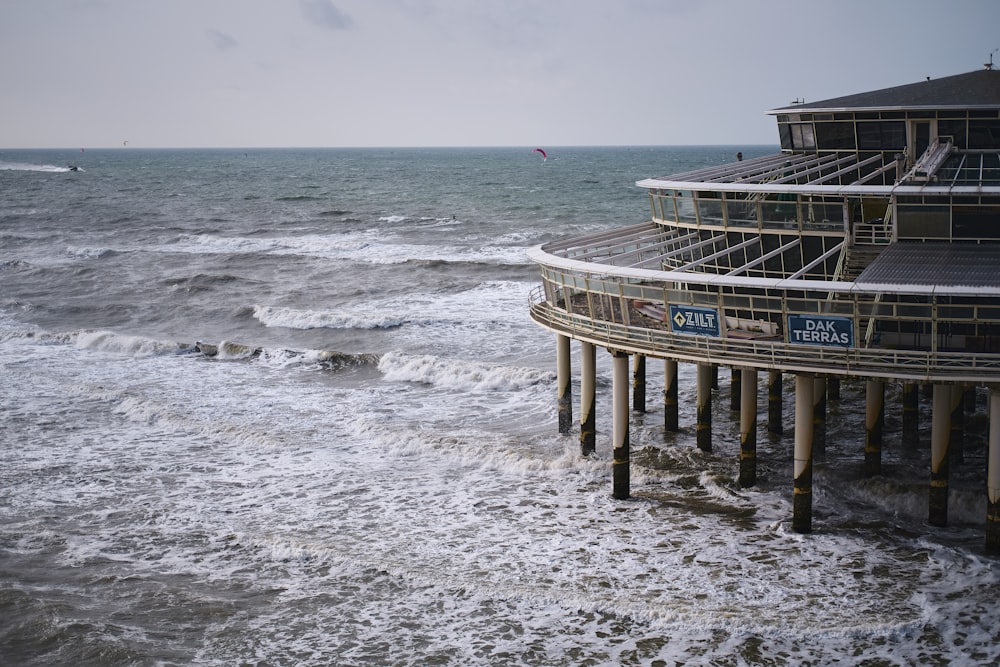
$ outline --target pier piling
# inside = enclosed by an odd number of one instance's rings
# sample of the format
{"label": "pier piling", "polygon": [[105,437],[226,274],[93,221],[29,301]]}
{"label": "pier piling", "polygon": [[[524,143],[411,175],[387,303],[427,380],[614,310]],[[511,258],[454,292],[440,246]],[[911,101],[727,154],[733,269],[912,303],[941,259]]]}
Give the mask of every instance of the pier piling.
{"label": "pier piling", "polygon": [[986,527],[986,550],[995,554],[1000,554],[1000,389],[990,386],[988,395],[989,425],[988,459],[987,468],[987,489],[988,501]]}
{"label": "pier piling", "polygon": [[558,425],[559,433],[566,434],[571,433],[573,420],[572,411],[571,367],[570,354],[570,337],[562,335],[557,335],[557,372],[558,394]]}
{"label": "pier piling", "polygon": [[783,434],[782,415],[783,408],[782,377],[782,373],[779,371],[768,371],[768,432],[772,434],[779,435]]}
{"label": "pier piling", "polygon": [[696,443],[700,450],[708,452],[712,451],[712,412],[711,393],[716,367],[712,365],[699,363],[697,367],[697,410]]}
{"label": "pier piling", "polygon": [[666,359],[664,362],[664,427],[666,431],[675,431],[679,430],[678,404],[678,365],[676,360]]}
{"label": "pier piling", "polygon": [[596,395],[596,348],[594,344],[586,342],[581,342],[580,354],[581,358],[581,419],[580,438],[581,454],[586,457],[596,451],[596,417],[595,413]]}
{"label": "pier piling", "polygon": [[866,413],[865,426],[866,430],[865,445],[864,473],[866,477],[881,475],[882,450],[884,423],[884,382],[876,380],[867,380],[866,385]]}
{"label": "pier piling", "polygon": [[949,440],[949,456],[951,461],[959,464],[964,461],[964,444],[965,388],[960,385],[952,385],[951,390],[951,420]]}
{"label": "pier piling", "polygon": [[742,398],[741,397],[741,387],[742,373],[739,368],[734,367],[731,369],[730,392],[730,410],[735,412],[740,410]]}
{"label": "pier piling", "polygon": [[919,443],[919,385],[911,382],[905,382],[902,387],[901,397],[902,405],[902,440],[905,448],[916,448]]}
{"label": "pier piling", "polygon": [[756,482],[756,466],[757,395],[758,372],[752,369],[742,369],[740,373],[740,452],[739,485],[744,488],[753,486]]}
{"label": "pier piling", "polygon": [[811,374],[797,373],[795,377],[794,479],[793,500],[793,511],[792,528],[796,533],[811,533],[812,483],[812,457],[814,426],[814,397],[815,379]]}
{"label": "pier piling", "polygon": [[827,393],[827,385],[825,377],[814,377],[813,402],[813,441],[812,446],[814,450],[821,453],[825,452],[826,439]]}
{"label": "pier piling", "polygon": [[633,401],[632,410],[638,412],[646,412],[646,357],[637,353],[634,357],[633,380]]}
{"label": "pier piling", "polygon": [[613,363],[612,389],[613,397],[613,429],[612,496],[616,499],[627,499],[630,495],[630,454],[629,431],[629,356],[626,352],[612,351]]}
{"label": "pier piling", "polygon": [[947,525],[949,470],[948,452],[950,435],[951,404],[953,389],[948,385],[934,384],[933,389],[933,396],[931,442],[931,461],[928,523],[934,526],[943,527]]}

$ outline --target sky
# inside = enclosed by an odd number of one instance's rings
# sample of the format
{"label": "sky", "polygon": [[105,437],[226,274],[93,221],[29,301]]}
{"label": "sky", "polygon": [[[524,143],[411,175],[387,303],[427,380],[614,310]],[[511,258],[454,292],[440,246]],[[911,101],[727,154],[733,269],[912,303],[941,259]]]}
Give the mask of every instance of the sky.
{"label": "sky", "polygon": [[0,0],[0,148],[140,147],[543,146],[777,144],[776,120],[765,112],[797,100],[814,101],[981,69],[991,55],[1000,67],[1000,0],[309,0]]}

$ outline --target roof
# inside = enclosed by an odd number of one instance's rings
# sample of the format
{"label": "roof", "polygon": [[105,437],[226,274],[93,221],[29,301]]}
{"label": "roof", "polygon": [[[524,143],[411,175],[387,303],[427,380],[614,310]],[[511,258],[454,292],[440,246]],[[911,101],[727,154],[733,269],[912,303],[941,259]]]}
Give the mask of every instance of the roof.
{"label": "roof", "polygon": [[971,72],[868,92],[855,94],[814,102],[791,105],[774,109],[767,113],[774,114],[778,113],[857,110],[969,108],[976,109],[992,108],[1000,109],[1000,70],[983,69]]}
{"label": "roof", "polygon": [[872,194],[879,189],[886,195],[893,191],[915,195],[914,187],[924,192],[982,194],[986,192],[993,195],[1000,191],[1000,151],[963,151],[954,149],[949,143],[943,160],[933,173],[934,179],[917,182],[908,176],[897,181],[895,164],[891,155],[829,152],[789,151],[667,176],[644,179],[636,183],[639,187],[659,189],[706,190],[731,192]]}
{"label": "roof", "polygon": [[862,288],[877,291],[882,287],[891,285],[896,287],[925,286],[987,288],[1000,288],[1000,273],[995,269],[1000,260],[1000,244],[996,243],[896,242],[887,247],[855,280],[855,284]]}

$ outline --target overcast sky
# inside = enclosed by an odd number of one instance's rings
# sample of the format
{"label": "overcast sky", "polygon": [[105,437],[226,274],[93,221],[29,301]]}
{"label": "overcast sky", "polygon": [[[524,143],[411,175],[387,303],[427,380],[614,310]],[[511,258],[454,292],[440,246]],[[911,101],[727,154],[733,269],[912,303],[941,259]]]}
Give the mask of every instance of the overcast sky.
{"label": "overcast sky", "polygon": [[813,101],[980,69],[1000,43],[1000,0],[4,0],[0,0],[0,147],[149,147],[650,145],[778,143],[774,119],[763,112],[798,99]]}

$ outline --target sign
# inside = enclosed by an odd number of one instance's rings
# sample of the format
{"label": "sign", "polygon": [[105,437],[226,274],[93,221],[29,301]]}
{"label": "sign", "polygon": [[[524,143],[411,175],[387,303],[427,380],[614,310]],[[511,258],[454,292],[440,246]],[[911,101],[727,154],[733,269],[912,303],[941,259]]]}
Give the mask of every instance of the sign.
{"label": "sign", "polygon": [[852,318],[846,317],[831,316],[788,315],[788,343],[841,347],[847,348],[854,347],[854,323]]}
{"label": "sign", "polygon": [[669,312],[672,332],[717,337],[721,336],[719,318],[717,310],[704,307],[677,305],[670,305]]}

